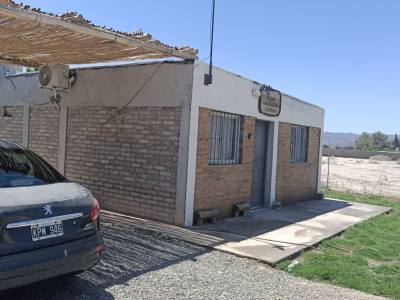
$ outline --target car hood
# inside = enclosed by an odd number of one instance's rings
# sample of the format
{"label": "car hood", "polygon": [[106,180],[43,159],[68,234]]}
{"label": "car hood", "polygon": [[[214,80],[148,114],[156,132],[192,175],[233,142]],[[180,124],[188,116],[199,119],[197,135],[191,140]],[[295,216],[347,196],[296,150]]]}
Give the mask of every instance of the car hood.
{"label": "car hood", "polygon": [[66,182],[67,183],[59,183],[35,186],[26,187],[4,188],[0,188],[0,208],[36,205],[51,203],[63,202],[69,200],[81,200],[91,198],[91,194],[89,190],[79,184]]}

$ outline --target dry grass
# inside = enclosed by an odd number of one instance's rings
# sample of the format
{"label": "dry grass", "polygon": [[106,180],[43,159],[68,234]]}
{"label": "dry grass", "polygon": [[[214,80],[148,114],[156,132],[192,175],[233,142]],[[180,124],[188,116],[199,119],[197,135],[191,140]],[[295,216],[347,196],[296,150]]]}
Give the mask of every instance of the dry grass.
{"label": "dry grass", "polygon": [[391,160],[390,157],[383,155],[376,155],[369,158],[370,162],[383,161],[389,161]]}
{"label": "dry grass", "polygon": [[[397,161],[383,160],[376,158],[370,160],[366,159],[344,158],[335,157],[330,159],[329,188],[349,193],[369,194],[385,196],[400,199],[400,162]],[[323,157],[322,172],[322,185],[327,186],[327,172],[328,168],[327,161],[327,157]]]}

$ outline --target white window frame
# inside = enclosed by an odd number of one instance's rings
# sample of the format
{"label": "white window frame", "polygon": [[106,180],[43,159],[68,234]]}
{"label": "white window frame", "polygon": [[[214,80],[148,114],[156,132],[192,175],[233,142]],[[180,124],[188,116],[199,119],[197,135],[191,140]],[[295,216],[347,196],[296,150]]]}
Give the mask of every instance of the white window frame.
{"label": "white window frame", "polygon": [[209,141],[208,164],[211,165],[225,165],[240,164],[240,144],[241,122],[241,117],[242,116],[223,112],[213,111],[210,117],[210,137]]}

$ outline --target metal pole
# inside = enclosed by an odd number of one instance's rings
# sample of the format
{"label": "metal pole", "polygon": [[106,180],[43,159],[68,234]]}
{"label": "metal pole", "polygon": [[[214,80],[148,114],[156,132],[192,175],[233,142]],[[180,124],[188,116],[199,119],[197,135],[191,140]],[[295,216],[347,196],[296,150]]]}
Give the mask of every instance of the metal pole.
{"label": "metal pole", "polygon": [[327,190],[329,190],[329,184],[330,168],[330,152],[331,142],[329,142],[328,155],[328,159],[327,164],[328,162],[327,173]]}
{"label": "metal pole", "polygon": [[209,73],[204,75],[204,83],[205,85],[209,85],[212,84],[212,77],[213,57],[213,47],[214,33],[214,29],[215,9],[215,0],[212,0],[212,5],[211,24],[211,31],[210,50],[210,56],[209,69]]}

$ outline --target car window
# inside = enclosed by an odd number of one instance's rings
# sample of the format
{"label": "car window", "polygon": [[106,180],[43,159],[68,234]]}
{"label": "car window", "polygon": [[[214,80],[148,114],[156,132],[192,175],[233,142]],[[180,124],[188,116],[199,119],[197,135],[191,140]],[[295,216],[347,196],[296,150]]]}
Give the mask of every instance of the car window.
{"label": "car window", "polygon": [[0,188],[11,187],[31,186],[48,184],[60,182],[65,180],[65,178],[49,164],[31,151],[19,148],[13,149],[8,149],[0,148]]}

